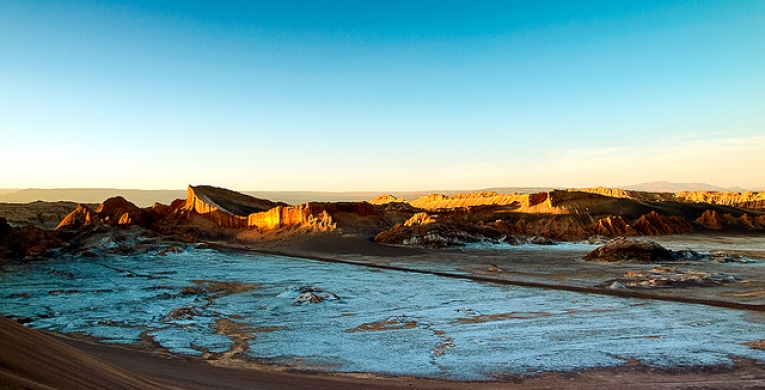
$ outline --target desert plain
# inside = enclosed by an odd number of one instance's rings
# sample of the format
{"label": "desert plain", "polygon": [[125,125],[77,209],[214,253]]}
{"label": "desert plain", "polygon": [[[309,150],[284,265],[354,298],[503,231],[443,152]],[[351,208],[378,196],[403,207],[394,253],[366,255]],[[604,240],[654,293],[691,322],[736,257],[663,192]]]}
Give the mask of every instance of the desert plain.
{"label": "desert plain", "polygon": [[142,208],[119,196],[99,203],[44,202],[0,204],[0,312],[3,316],[0,382],[5,388],[265,388],[520,388],[764,388],[765,382],[765,198],[762,193],[681,192],[667,193],[598,188],[520,193],[483,192],[406,198],[386,195],[364,201],[284,203],[211,186],[189,186],[186,198]]}

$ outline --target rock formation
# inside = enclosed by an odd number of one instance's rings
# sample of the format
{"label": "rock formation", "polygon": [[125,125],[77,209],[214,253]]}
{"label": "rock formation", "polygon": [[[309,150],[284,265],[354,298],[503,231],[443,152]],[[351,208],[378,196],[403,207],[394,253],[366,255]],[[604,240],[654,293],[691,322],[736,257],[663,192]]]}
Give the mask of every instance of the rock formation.
{"label": "rock formation", "polygon": [[491,226],[481,226],[449,220],[424,224],[412,224],[407,226],[403,223],[397,224],[390,229],[381,232],[375,236],[374,241],[381,243],[399,245],[409,245],[430,248],[444,248],[452,246],[459,246],[476,242],[498,242],[506,237],[503,232]]}
{"label": "rock formation", "polygon": [[612,197],[630,199],[644,201],[669,201],[674,200],[674,194],[663,192],[652,192],[636,191],[613,188],[599,187],[595,187],[593,188],[587,188],[581,189],[581,191],[591,193]]}
{"label": "rock formation", "polygon": [[694,231],[692,226],[686,219],[676,216],[671,216],[667,217],[659,214],[655,211],[651,211],[651,212],[640,217],[633,225],[636,231],[644,235],[653,236],[679,234],[685,234]]}
{"label": "rock formation", "polygon": [[714,230],[722,230],[723,226],[722,218],[718,215],[716,211],[709,209],[704,212],[701,216],[694,221],[695,222],[709,229]]}
{"label": "rock formation", "polygon": [[268,229],[276,229],[289,226],[309,225],[324,230],[334,230],[336,226],[328,212],[319,206],[308,203],[297,206],[290,206],[283,203],[278,203],[256,198],[225,189],[208,186],[189,186],[185,209],[192,211],[210,220],[223,227],[235,229],[249,228]]}
{"label": "rock formation", "polygon": [[56,230],[60,230],[66,228],[73,228],[77,229],[97,224],[101,222],[101,218],[96,213],[86,206],[82,204],[78,204],[76,208],[71,213],[64,217],[55,229]]}
{"label": "rock formation", "polygon": [[604,236],[613,236],[617,235],[624,236],[633,236],[638,234],[636,230],[625,222],[621,216],[613,216],[601,219],[594,225],[590,229],[595,233]]}
{"label": "rock formation", "polygon": [[369,201],[370,204],[377,205],[382,205],[390,203],[405,203],[406,201],[405,199],[401,198],[388,194],[384,194],[376,197]]}
{"label": "rock formation", "polygon": [[272,209],[263,212],[250,214],[247,218],[247,227],[263,229],[277,229],[288,226],[296,226],[307,225],[317,227],[323,230],[332,230],[336,228],[336,225],[327,211],[319,207],[315,207],[309,203],[297,206],[277,206]]}
{"label": "rock formation", "polygon": [[0,259],[28,259],[43,258],[51,256],[54,252],[66,246],[66,242],[59,233],[55,231],[45,230],[29,225],[19,228],[9,226],[6,218],[0,218]]}
{"label": "rock formation", "polygon": [[437,222],[435,219],[426,213],[416,213],[410,218],[404,222],[404,226],[425,225]]}
{"label": "rock formation", "polygon": [[133,204],[122,197],[114,197],[106,200],[94,211],[84,205],[80,204],[69,214],[61,220],[55,230],[68,229],[80,229],[84,227],[93,226],[103,223],[113,226],[120,226],[127,227],[136,225],[147,228],[156,220],[165,216],[165,212],[162,207],[158,206],[148,209],[142,209]]}
{"label": "rock formation", "polygon": [[495,206],[506,206],[510,205],[518,207],[522,205],[530,206],[530,195],[526,194],[500,194],[493,192],[483,192],[479,193],[454,194],[450,196],[438,194],[424,196],[409,202],[414,207],[430,211],[444,210],[460,208],[464,208],[490,205]]}
{"label": "rock formation", "polygon": [[609,280],[601,284],[601,287],[616,288],[656,288],[679,287],[702,287],[717,286],[729,283],[735,282],[736,278],[731,275],[727,275],[719,273],[709,273],[686,269],[682,269],[675,267],[655,267],[650,270],[627,271],[621,279]]}
{"label": "rock formation", "polygon": [[[527,213],[566,214],[580,214],[589,213],[589,208],[600,205],[604,200],[611,199],[607,196],[574,190],[554,190],[554,191],[529,194],[501,194],[493,192],[466,193],[449,195],[433,194],[421,197],[415,200],[407,202],[399,198],[401,202],[405,202],[416,208],[428,211],[452,211],[460,209],[472,209],[484,207],[501,207],[518,212]],[[387,200],[390,196],[375,197],[375,202]]]}
{"label": "rock formation", "polygon": [[146,227],[148,223],[146,216],[146,211],[138,207],[121,196],[117,196],[106,200],[102,203],[99,206],[95,211],[105,222],[111,225],[117,225],[128,226],[134,224]]}
{"label": "rock formation", "polygon": [[675,196],[676,200],[698,203],[704,203],[742,208],[760,211],[765,211],[765,192],[743,192],[739,193],[731,192],[723,192],[703,191],[687,192],[678,192]]}
{"label": "rock formation", "polygon": [[675,260],[676,256],[673,252],[652,241],[647,241],[639,239],[621,237],[617,237],[588,253],[583,259],[587,261],[616,262],[650,263]]}
{"label": "rock formation", "polygon": [[[344,234],[371,238],[380,243],[438,248],[475,242],[550,243],[557,241],[577,241],[620,236],[648,236],[690,233],[694,226],[704,232],[708,229],[747,232],[765,232],[765,214],[754,210],[673,200],[661,194],[599,188],[584,190],[558,190],[529,194],[504,194],[484,192],[446,196],[434,194],[409,202],[391,195],[380,196],[369,202],[311,202],[293,206],[256,198],[229,190],[210,186],[189,186],[186,199],[177,199],[170,206],[158,204],[142,209],[121,197],[110,198],[94,209],[86,205],[78,205],[59,222],[57,235],[48,236],[29,230],[30,237],[56,244],[55,238],[67,237],[63,244],[71,243],[69,252],[99,254],[106,252],[95,250],[101,239],[108,239],[116,253],[128,253],[132,250],[149,251],[143,246],[136,246],[138,242],[150,242],[160,235],[190,242],[235,240],[241,242],[285,239],[293,235],[341,229]],[[52,245],[36,248],[30,240],[11,249],[5,244],[3,251],[19,256],[46,252]],[[6,224],[10,232],[17,232],[12,224]],[[750,203],[755,196],[741,198]]]}

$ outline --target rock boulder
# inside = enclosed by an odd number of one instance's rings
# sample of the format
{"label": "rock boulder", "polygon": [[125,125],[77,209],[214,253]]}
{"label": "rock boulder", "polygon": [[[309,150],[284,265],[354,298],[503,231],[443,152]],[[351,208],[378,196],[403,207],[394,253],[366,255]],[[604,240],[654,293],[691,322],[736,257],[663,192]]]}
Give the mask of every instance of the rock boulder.
{"label": "rock boulder", "polygon": [[656,242],[632,238],[621,237],[617,237],[588,253],[583,259],[587,261],[612,262],[651,263],[657,262],[672,261],[676,260],[675,253],[663,247]]}

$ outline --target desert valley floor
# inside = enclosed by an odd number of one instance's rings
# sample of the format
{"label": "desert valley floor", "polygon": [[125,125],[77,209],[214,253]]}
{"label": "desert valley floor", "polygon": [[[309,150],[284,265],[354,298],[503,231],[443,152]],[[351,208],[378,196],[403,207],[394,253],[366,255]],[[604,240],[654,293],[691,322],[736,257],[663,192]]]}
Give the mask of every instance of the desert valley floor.
{"label": "desert valley floor", "polygon": [[[441,253],[388,258],[340,255],[372,266],[354,265],[255,253],[222,252],[210,249],[192,249],[163,256],[92,257],[38,262],[32,265],[4,265],[0,282],[2,314],[37,329],[88,336],[109,344],[141,345],[173,354],[197,356],[219,365],[259,364],[310,372],[375,373],[385,376],[406,376],[468,381],[500,381],[547,372],[573,372],[636,363],[657,370],[690,370],[708,367],[732,367],[741,359],[764,362],[765,317],[762,312],[683,303],[524,287],[470,280],[474,276],[494,275],[500,281],[529,271],[562,285],[595,284],[612,272],[571,275],[569,270],[587,268],[579,258],[594,247],[587,244],[562,244],[554,246],[525,245],[511,248],[480,245]],[[765,276],[761,239],[719,238],[716,248],[749,254],[746,263],[708,263],[674,265],[723,273],[740,281]],[[720,302],[749,302],[765,290],[751,291],[751,282],[735,287],[712,287]],[[675,237],[665,244],[707,250],[691,236],[683,240]],[[379,269],[375,263],[422,272]],[[428,271],[451,274],[456,277],[435,276]],[[540,270],[527,267],[530,258]],[[490,270],[487,261],[500,269]]]}
{"label": "desert valley floor", "polygon": [[[761,212],[697,203],[627,199],[572,192],[509,199],[507,205],[423,212],[428,205],[308,204],[292,207],[211,189],[190,188],[188,200],[141,210],[123,199],[108,199],[94,211],[86,205],[38,204],[11,207],[12,225],[3,220],[5,256],[22,256],[0,261],[0,314],[18,324],[0,323],[5,349],[0,365],[0,383],[10,388],[78,388],[83,377],[102,373],[105,383],[137,382],[124,388],[444,388],[764,388],[765,384],[765,249]],[[96,360],[96,368],[49,365],[51,357],[66,360],[69,355]],[[582,205],[603,207],[604,213],[576,217]],[[247,215],[227,212],[232,209],[274,208]],[[625,239],[616,234],[645,235],[665,229],[672,233]],[[429,197],[427,202],[464,201],[472,198]],[[494,201],[498,196],[478,194],[477,199]],[[724,230],[712,230],[703,224],[723,224]],[[537,212],[517,215],[518,206]],[[614,209],[622,210],[623,217],[606,214]],[[52,216],[32,211],[43,206]],[[634,257],[608,259],[624,252]]]}

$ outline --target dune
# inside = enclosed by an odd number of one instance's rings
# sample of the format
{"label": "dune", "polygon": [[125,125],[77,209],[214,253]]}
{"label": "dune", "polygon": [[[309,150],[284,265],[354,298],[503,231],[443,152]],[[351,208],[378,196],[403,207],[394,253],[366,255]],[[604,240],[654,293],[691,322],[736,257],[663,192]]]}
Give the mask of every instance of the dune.
{"label": "dune", "polygon": [[171,389],[143,378],[98,359],[39,332],[29,329],[6,318],[0,316],[0,388],[48,389]]}

